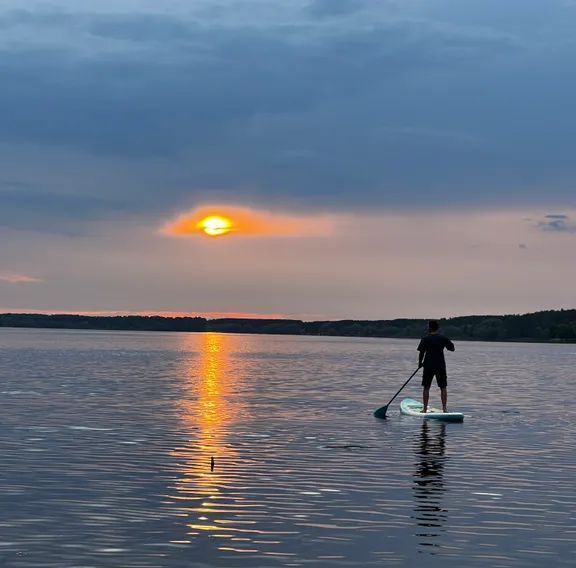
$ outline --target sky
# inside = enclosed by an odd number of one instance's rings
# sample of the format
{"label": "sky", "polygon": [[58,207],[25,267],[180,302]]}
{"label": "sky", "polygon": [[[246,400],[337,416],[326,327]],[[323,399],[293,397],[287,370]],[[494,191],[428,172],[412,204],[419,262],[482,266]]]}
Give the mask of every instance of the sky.
{"label": "sky", "polygon": [[[1,1],[0,19],[0,310],[87,313],[240,314],[311,319],[422,317],[509,313],[575,307],[576,251],[576,72],[576,0],[559,0],[93,0]],[[208,238],[195,224],[205,214],[226,214],[235,224],[234,232]]]}

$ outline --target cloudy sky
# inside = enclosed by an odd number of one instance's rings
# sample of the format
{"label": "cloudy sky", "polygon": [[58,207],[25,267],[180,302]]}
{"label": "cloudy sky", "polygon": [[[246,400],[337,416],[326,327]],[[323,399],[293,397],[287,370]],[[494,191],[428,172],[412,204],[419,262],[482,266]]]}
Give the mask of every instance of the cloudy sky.
{"label": "cloudy sky", "polygon": [[[575,306],[576,248],[576,2],[572,0],[71,0],[32,1],[2,0],[0,11],[0,311],[238,313],[323,318],[434,317],[473,313],[510,313]],[[174,229],[204,210],[241,216],[244,229],[216,238]]]}

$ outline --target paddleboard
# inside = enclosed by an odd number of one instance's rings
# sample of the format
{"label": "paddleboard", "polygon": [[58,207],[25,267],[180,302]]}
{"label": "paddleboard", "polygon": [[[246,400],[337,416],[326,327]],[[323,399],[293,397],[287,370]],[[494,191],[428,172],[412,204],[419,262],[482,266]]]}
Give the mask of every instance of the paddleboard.
{"label": "paddleboard", "polygon": [[401,401],[400,408],[401,413],[407,415],[427,419],[432,419],[451,422],[462,422],[464,419],[464,414],[457,412],[449,412],[445,413],[438,409],[429,407],[426,413],[422,413],[423,406],[422,402],[408,398]]}

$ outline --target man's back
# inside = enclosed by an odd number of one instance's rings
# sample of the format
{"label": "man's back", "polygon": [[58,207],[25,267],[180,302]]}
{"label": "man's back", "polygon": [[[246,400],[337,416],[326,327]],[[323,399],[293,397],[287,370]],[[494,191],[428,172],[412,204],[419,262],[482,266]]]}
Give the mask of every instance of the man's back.
{"label": "man's back", "polygon": [[424,366],[430,368],[445,368],[444,350],[445,348],[451,351],[455,350],[454,344],[444,335],[437,333],[431,333],[421,339],[418,350],[425,353],[424,362]]}

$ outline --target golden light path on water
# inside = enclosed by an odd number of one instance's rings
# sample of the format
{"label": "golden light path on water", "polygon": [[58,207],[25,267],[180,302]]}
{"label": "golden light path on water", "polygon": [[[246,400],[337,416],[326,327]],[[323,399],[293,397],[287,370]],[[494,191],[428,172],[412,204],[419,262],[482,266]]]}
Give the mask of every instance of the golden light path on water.
{"label": "golden light path on water", "polygon": [[[230,361],[231,338],[225,334],[207,333],[202,335],[198,364],[192,363],[185,371],[186,388],[190,397],[181,402],[183,419],[188,430],[197,432],[197,436],[186,445],[175,449],[173,453],[182,468],[181,476],[175,487],[179,495],[171,496],[179,505],[180,512],[187,520],[188,535],[186,540],[175,540],[173,544],[189,544],[194,539],[203,535],[213,538],[245,541],[250,539],[241,537],[241,533],[252,532],[245,527],[230,526],[238,524],[238,519],[225,518],[236,514],[244,499],[239,495],[233,494],[236,483],[242,476],[238,468],[237,452],[227,438],[229,428],[234,419],[241,411],[243,404],[233,396],[239,387],[240,376],[232,369]],[[233,547],[221,548],[233,552]]]}

